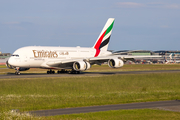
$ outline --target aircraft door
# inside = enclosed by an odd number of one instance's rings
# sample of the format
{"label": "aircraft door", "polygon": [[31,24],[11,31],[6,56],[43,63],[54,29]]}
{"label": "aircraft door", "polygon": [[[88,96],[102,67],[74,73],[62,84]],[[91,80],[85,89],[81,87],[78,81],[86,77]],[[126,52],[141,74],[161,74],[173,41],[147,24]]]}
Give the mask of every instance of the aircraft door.
{"label": "aircraft door", "polygon": [[24,58],[24,62],[27,62],[28,60],[28,58],[25,54]]}

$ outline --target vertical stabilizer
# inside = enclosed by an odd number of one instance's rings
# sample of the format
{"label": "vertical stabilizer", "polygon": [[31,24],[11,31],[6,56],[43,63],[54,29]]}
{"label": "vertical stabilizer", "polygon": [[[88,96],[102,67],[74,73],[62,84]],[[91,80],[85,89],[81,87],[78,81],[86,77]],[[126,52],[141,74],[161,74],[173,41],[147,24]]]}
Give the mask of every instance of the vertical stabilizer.
{"label": "vertical stabilizer", "polygon": [[94,57],[97,57],[99,54],[101,50],[106,51],[107,51],[107,50],[109,43],[110,37],[111,35],[114,22],[114,18],[109,18],[106,23],[97,40],[94,46],[92,47],[96,49],[96,53]]}

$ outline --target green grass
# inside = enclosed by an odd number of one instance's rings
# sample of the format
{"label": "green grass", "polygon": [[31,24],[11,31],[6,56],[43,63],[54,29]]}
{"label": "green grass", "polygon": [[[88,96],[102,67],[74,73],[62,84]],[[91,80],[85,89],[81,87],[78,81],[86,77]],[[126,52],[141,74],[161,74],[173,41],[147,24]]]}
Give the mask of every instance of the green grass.
{"label": "green grass", "polygon": [[66,115],[55,116],[43,117],[39,117],[30,115],[26,113],[18,113],[6,112],[0,113],[0,120],[12,119],[13,120],[58,120],[56,119],[61,120],[99,120],[136,120],[179,120],[180,116],[180,113],[178,112],[165,111],[161,110],[153,109],[136,109],[134,110],[115,110],[99,112],[87,113],[76,114]]}
{"label": "green grass", "polygon": [[0,65],[0,68],[7,68],[6,65]]}
{"label": "green grass", "polygon": [[107,111],[103,112],[87,113],[75,114],[69,115],[65,115],[50,117],[45,117],[47,118],[42,117],[41,119],[47,119],[45,120],[51,119],[51,120],[55,119],[70,120],[93,120],[91,119],[96,120],[179,120],[180,116],[180,113],[176,112],[165,111],[149,109],[142,109],[138,110],[121,110]]}
{"label": "green grass", "polygon": [[99,105],[116,104],[138,102],[152,101],[169,100],[180,99],[180,88],[179,90],[180,82],[180,73],[164,73],[162,74],[152,74],[130,75],[114,75],[94,77],[90,77],[56,78],[22,78],[4,79],[0,79],[0,102],[1,110],[19,109],[21,111],[48,109],[60,108],[75,107],[86,106]]}
{"label": "green grass", "polygon": [[42,117],[30,115],[29,113],[22,113],[18,112],[6,111],[1,111],[0,114],[0,120],[40,120],[41,119],[42,120]]}
{"label": "green grass", "polygon": [[165,111],[159,110],[150,109],[134,110],[127,110],[107,111],[103,112],[87,113],[67,115],[56,116],[48,117],[38,117],[30,116],[27,114],[18,114],[9,112],[9,110],[14,109],[18,109],[22,112],[25,111],[46,109],[63,108],[73,107],[90,106],[97,105],[118,104],[138,102],[152,101],[171,100],[180,99],[180,73],[158,73],[156,74],[122,75],[110,75],[90,77],[71,77],[49,78],[51,77],[43,78],[20,78],[4,79],[0,79],[0,119],[30,119],[45,119],[49,120],[58,119],[66,120],[73,119],[77,120],[88,119],[86,120],[93,119],[104,119],[143,119],[180,119],[180,113],[176,112]]}

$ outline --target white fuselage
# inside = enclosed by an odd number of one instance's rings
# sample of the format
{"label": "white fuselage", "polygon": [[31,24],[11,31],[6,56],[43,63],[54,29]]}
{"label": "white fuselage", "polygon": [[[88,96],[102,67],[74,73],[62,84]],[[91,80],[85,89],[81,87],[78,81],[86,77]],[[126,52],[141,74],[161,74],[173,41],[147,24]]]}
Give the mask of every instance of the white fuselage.
{"label": "white fuselage", "polygon": [[[47,62],[54,61],[66,60],[75,59],[86,59],[94,57],[96,53],[96,49],[92,48],[70,47],[51,47],[33,46],[27,46],[29,47],[24,47],[17,49],[9,59],[8,61],[10,65],[15,67],[34,68],[49,68]],[[100,56],[106,56],[111,54],[111,52],[105,51],[101,51],[99,55]]]}

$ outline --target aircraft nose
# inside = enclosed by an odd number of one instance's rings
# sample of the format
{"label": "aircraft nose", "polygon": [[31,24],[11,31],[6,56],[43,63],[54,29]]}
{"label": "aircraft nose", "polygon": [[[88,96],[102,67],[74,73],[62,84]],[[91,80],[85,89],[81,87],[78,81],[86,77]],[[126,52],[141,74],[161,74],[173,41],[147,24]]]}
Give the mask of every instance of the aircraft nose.
{"label": "aircraft nose", "polygon": [[14,65],[14,61],[12,57],[11,56],[8,60],[8,64],[12,66]]}

